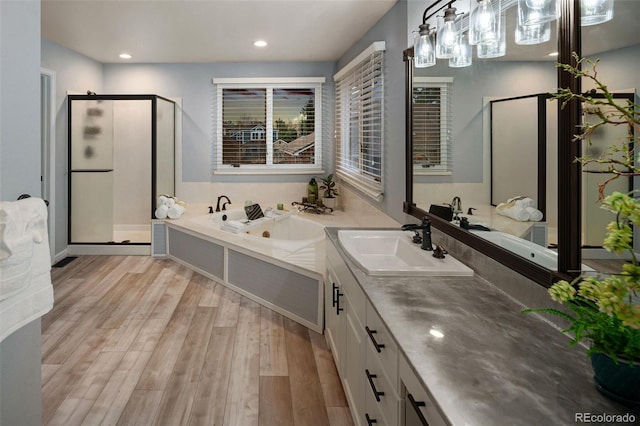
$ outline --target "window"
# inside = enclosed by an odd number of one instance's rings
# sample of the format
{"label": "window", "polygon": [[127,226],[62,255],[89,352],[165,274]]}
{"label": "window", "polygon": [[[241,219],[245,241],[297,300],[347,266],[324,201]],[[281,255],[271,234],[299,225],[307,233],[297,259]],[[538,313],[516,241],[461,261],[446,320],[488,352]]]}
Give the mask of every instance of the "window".
{"label": "window", "polygon": [[334,76],[336,88],[336,130],[336,172],[339,177],[375,199],[381,201],[383,194],[383,143],[384,137],[383,120],[384,116],[383,63],[385,42],[375,42]]}
{"label": "window", "polygon": [[322,171],[322,123],[321,119],[323,78],[273,79],[225,79],[213,79],[215,87],[215,142],[216,146],[215,173],[317,173]]}
{"label": "window", "polygon": [[451,174],[452,169],[451,152],[451,114],[450,107],[451,87],[453,82],[453,78],[440,78],[414,77],[412,100],[413,114],[412,118],[413,126],[413,169],[414,175],[441,174]]}

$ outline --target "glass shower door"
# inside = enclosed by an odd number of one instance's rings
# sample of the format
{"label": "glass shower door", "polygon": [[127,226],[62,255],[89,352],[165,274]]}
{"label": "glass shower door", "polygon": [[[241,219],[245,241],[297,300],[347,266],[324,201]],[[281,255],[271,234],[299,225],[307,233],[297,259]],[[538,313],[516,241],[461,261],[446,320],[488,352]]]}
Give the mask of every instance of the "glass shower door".
{"label": "glass shower door", "polygon": [[112,239],[113,225],[113,101],[105,100],[76,100],[71,104],[71,109],[70,184],[71,188],[70,195],[70,242],[78,243],[99,242],[107,242]]}

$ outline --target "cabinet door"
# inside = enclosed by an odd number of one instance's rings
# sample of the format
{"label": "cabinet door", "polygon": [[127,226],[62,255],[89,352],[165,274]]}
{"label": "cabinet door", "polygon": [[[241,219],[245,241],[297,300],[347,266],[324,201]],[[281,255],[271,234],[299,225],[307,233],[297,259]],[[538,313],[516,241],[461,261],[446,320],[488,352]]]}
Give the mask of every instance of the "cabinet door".
{"label": "cabinet door", "polygon": [[401,356],[399,362],[399,375],[403,389],[403,396],[401,414],[402,424],[406,426],[422,426],[426,425],[433,426],[446,426],[448,423],[440,412],[434,401],[430,398],[427,391],[421,384],[407,361]]}
{"label": "cabinet door", "polygon": [[345,301],[340,284],[336,277],[335,273],[331,268],[327,268],[327,280],[325,284],[325,337],[332,352],[338,373],[342,377],[344,374],[344,359],[345,349],[346,315],[343,309]]}
{"label": "cabinet door", "polygon": [[364,328],[355,314],[351,303],[348,297],[345,297],[346,327],[346,350],[345,369],[343,377],[343,386],[352,409],[351,410],[355,424],[363,424],[364,420],[365,403],[364,405],[366,375],[365,374],[365,359]]}

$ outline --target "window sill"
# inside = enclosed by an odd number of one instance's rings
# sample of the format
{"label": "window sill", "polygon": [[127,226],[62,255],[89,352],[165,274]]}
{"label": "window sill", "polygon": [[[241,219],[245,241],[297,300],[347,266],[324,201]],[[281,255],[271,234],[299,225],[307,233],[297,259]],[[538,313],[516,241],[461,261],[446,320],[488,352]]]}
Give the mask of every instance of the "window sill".
{"label": "window sill", "polygon": [[413,175],[416,176],[452,176],[453,173],[449,171],[439,170],[430,170],[414,169],[413,171]]}
{"label": "window sill", "polygon": [[213,172],[213,175],[274,175],[272,176],[281,175],[324,175],[325,173],[323,169],[268,169],[270,170],[262,169],[224,168],[226,169],[218,169]]}

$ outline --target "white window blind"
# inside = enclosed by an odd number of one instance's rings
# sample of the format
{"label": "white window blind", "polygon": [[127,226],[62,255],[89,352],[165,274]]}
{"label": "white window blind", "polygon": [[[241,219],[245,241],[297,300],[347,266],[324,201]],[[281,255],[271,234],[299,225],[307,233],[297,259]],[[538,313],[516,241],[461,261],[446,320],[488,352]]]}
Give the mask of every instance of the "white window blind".
{"label": "white window blind", "polygon": [[451,96],[452,78],[439,78],[415,77],[413,86],[412,103],[413,112],[412,116],[413,132],[413,164],[414,174],[450,174],[452,170],[451,125]]}
{"label": "white window blind", "polygon": [[383,194],[384,112],[384,42],[375,42],[334,76],[336,95],[335,133],[336,137],[336,174],[373,198],[380,200]]}
{"label": "white window blind", "polygon": [[316,173],[322,171],[322,123],[321,118],[323,78],[299,78],[293,79],[277,78],[275,79],[214,79],[215,91],[214,111],[215,119],[214,140],[216,145],[214,165],[216,174],[231,173]]}

